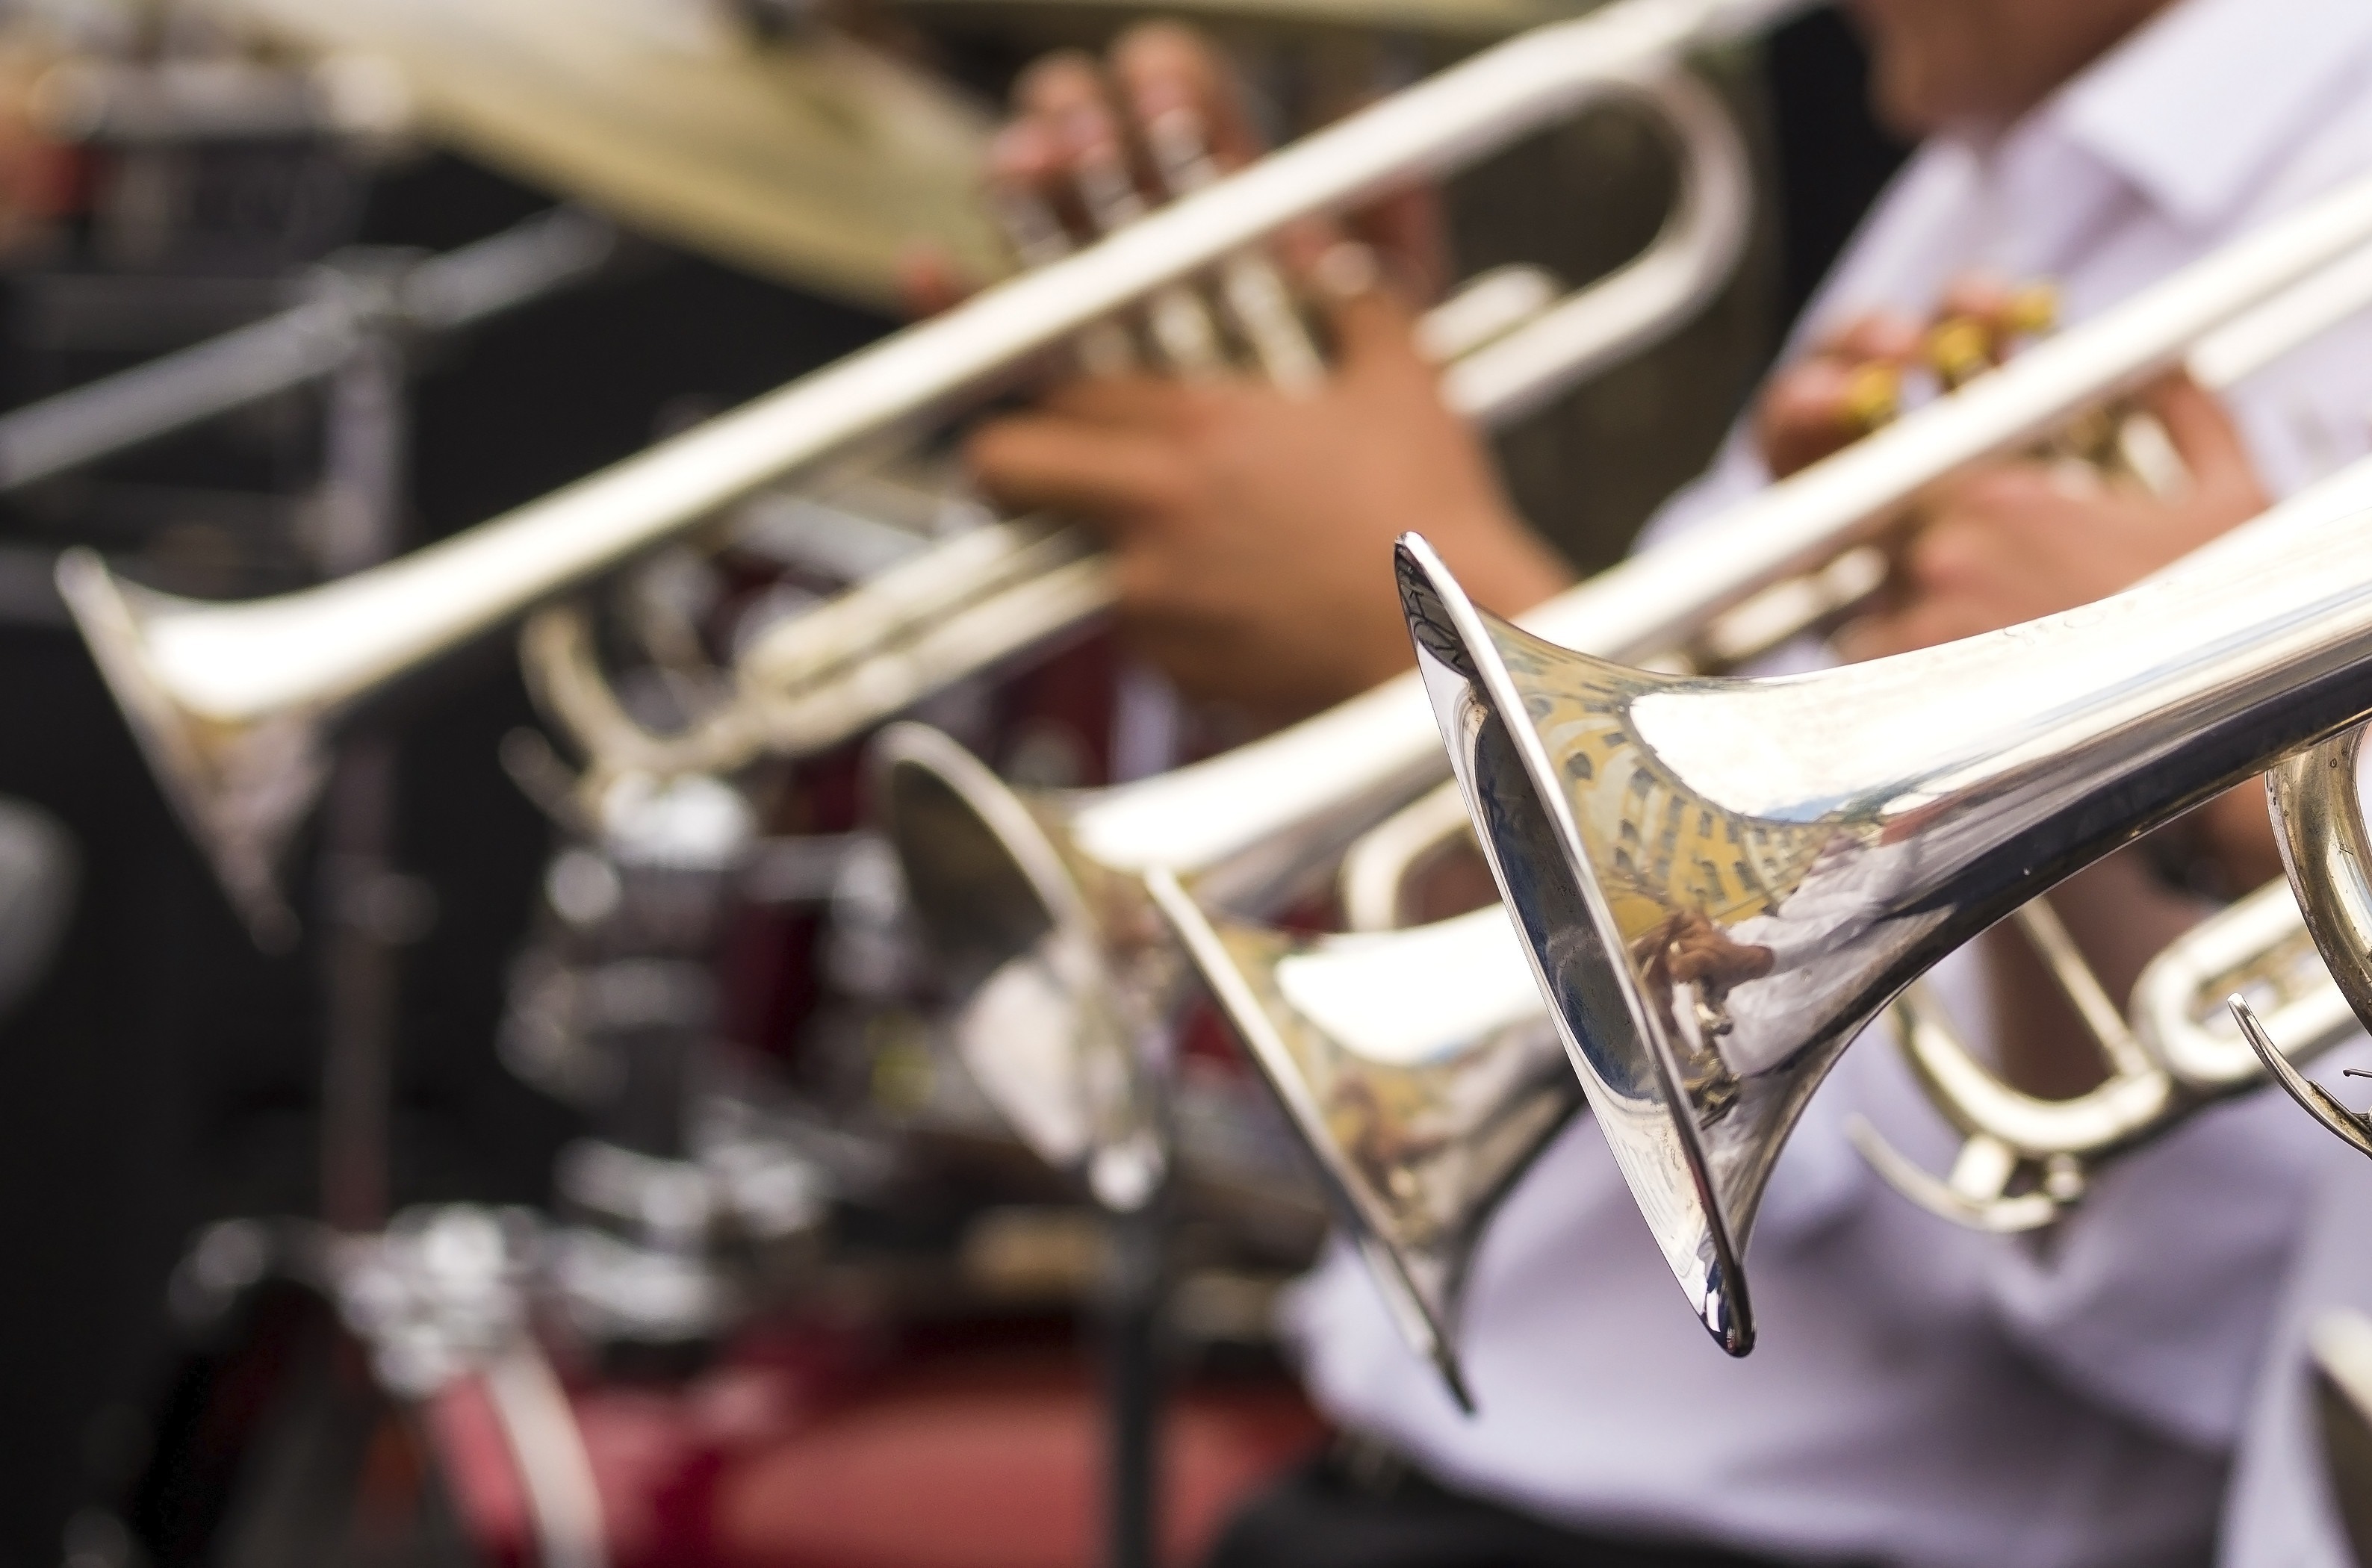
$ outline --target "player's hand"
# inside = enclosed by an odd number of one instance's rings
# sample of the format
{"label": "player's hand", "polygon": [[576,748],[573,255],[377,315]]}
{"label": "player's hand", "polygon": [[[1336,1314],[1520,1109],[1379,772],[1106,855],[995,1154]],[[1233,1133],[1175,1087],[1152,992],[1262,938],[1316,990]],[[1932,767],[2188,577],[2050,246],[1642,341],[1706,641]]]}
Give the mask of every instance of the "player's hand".
{"label": "player's hand", "polygon": [[2082,468],[2029,461],[2001,463],[1947,484],[1922,505],[1922,520],[1899,549],[1892,579],[1878,607],[1842,630],[1835,640],[1839,653],[1855,661],[1933,645],[2056,613],[2116,593],[2264,510],[2269,503],[2234,424],[2219,402],[2185,377],[2163,382],[2147,399],[2190,474],[2182,494],[2162,499],[2134,487],[2111,486]]}
{"label": "player's hand", "polygon": [[1897,416],[1904,387],[1923,379],[1953,385],[2006,358],[2027,334],[2039,329],[2037,305],[2048,315],[2048,292],[2018,288],[1991,274],[1970,273],[1951,284],[1932,318],[1924,323],[1899,312],[1878,310],[1855,318],[1820,339],[1807,354],[1774,376],[1757,404],[1754,427],[1759,450],[1773,477],[1785,478],[1843,447]]}
{"label": "player's hand", "polygon": [[[1233,172],[1269,150],[1250,111],[1242,81],[1226,55],[1203,33],[1181,24],[1153,21],[1129,29],[1102,61],[1079,50],[1060,52],[1033,64],[1016,82],[1012,117],[993,144],[985,176],[985,200],[1006,227],[1024,265],[1041,264],[1059,250],[1087,244],[1109,231],[1117,203],[1150,209],[1183,193],[1156,152],[1165,134],[1182,130],[1187,142],[1207,154],[1206,171]],[[1413,188],[1385,196],[1341,224],[1313,220],[1290,226],[1272,242],[1277,258],[1294,275],[1304,275],[1341,239],[1354,238],[1375,251],[1398,286],[1416,299],[1433,299],[1447,281],[1447,244],[1436,192]],[[905,258],[901,280],[910,310],[933,315],[959,302],[971,287],[943,253],[926,248]],[[1053,249],[1035,244],[1025,231],[1041,226]]]}
{"label": "player's hand", "polygon": [[1506,614],[1529,608],[1568,584],[1570,571],[1514,517],[1478,436],[1441,402],[1436,370],[1415,351],[1411,311],[1386,289],[1371,286],[1331,308],[1338,364],[1317,393],[1293,397],[1250,380],[1184,381],[1139,376],[1082,379],[1052,394],[1040,410],[989,424],[972,437],[968,455],[983,489],[1009,508],[1047,510],[1083,521],[1103,535],[1115,552],[1124,633],[1191,695],[1233,703],[1269,721],[1296,717],[1348,697],[1411,665],[1413,656],[1392,579],[1390,544],[1401,531],[1423,530],[1481,603]]}

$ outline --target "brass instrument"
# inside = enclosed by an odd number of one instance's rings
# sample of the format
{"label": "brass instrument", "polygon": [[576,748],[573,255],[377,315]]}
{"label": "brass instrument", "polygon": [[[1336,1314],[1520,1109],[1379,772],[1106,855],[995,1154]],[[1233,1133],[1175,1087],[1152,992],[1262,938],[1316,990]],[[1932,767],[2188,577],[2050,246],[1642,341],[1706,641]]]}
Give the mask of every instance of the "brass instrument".
{"label": "brass instrument", "polygon": [[[761,758],[813,754],[860,735],[936,691],[1040,646],[1110,610],[1114,595],[1104,556],[1086,533],[1042,518],[1023,518],[962,533],[754,636],[716,682],[723,693],[709,710],[672,735],[636,723],[616,695],[595,656],[593,629],[578,607],[552,606],[530,621],[522,649],[539,701],[589,760],[588,796],[620,776],[732,771]],[[1618,272],[1561,299],[1549,275],[1533,269],[1504,268],[1477,278],[1424,319],[1420,344],[1444,369],[1442,394],[1451,409],[1486,428],[1514,422],[1691,318],[1731,276],[1747,238],[1752,194],[1748,154],[1725,108],[1690,75],[1669,72],[1643,84],[1631,95],[1668,131],[1682,173],[1680,193],[1657,240]],[[1206,345],[1220,335],[1214,313],[1255,346],[1279,339],[1306,343],[1289,301],[1222,286],[1211,303],[1184,291],[1164,302],[1200,326],[1150,333],[1170,368],[1208,369]],[[1316,373],[1295,355],[1269,347],[1255,357],[1271,380],[1288,388]]]}
{"label": "brass instrument", "polygon": [[[2362,565],[2372,488],[2372,461],[2326,482],[2131,591],[2069,613],[1924,652],[1800,677],[1758,681],[1685,679],[1626,669],[1562,647],[1475,610],[1420,539],[1402,544],[1401,591],[1451,761],[1532,967],[1605,1134],[1687,1297],[1718,1343],[1741,1355],[1754,1341],[1742,1256],[1762,1191],[1788,1130],[1835,1057],[1911,981],[1957,947],[2083,865],[2284,756],[2358,719],[2372,702],[2359,678],[2372,654],[2372,569]],[[2061,339],[1990,378],[1997,385],[2071,340]]]}
{"label": "brass instrument", "polygon": [[[316,795],[329,726],[359,699],[548,598],[702,522],[761,487],[817,470],[950,412],[1031,359],[1240,254],[1293,221],[1343,210],[1401,180],[1442,173],[1670,67],[1686,51],[1744,33],[1792,7],[1795,0],[1624,0],[1499,45],[1150,215],[1077,253],[993,288],[959,307],[540,501],[381,567],[312,589],[242,605],[207,605],[122,584],[87,552],[61,559],[59,587],[170,797],[256,933],[285,942],[295,927],[273,875],[278,854]],[[1637,278],[1620,298],[1599,293],[1556,315],[1580,334],[1666,285]]]}
{"label": "brass instrument", "polygon": [[[1423,967],[1449,953],[1467,966],[1506,940],[1500,911],[1465,915],[1463,931],[1365,939],[1325,956],[1237,923],[1274,910],[1366,830],[1439,780],[1443,759],[1414,675],[1250,746],[1164,776],[1099,793],[1017,795],[947,738],[906,725],[885,731],[877,749],[881,809],[922,916],[971,993],[955,1022],[968,1059],[993,1058],[1002,1040],[1025,1037],[1061,1073],[1037,1074],[1008,1096],[1061,1107],[1039,1119],[1074,1130],[1070,1155],[1120,1194],[1143,1189],[1159,1151],[1149,1082],[1164,1021],[1192,962],[1228,1010],[1334,1182],[1372,1258],[1382,1252],[1403,1321],[1424,1327],[1415,1341],[1459,1387],[1450,1331],[1458,1272],[1481,1215],[1574,1102],[1523,1039],[1528,1018],[1493,984],[1477,984],[1464,1053],[1446,1027],[1457,970]],[[1987,455],[2029,444],[2188,357],[2196,375],[2220,385],[2372,298],[2363,249],[2372,238],[2372,184],[2363,184],[2194,268],[1785,482],[1687,539],[1632,559],[1523,618],[1532,630],[1614,656],[1743,655],[1836,609],[1872,584],[1858,546],[1920,489]],[[1293,1015],[1312,977],[1356,953],[1373,992],[1358,1017],[1385,1019],[1395,1043],[1367,1062],[1343,1013]],[[1345,1095],[1366,1107],[1431,1107],[1368,1132]],[[1467,1129],[1521,1129],[1467,1163]],[[1514,948],[1489,974],[1518,972]]]}
{"label": "brass instrument", "polygon": [[1929,1099],[1965,1139],[1948,1176],[1939,1179],[1904,1157],[1864,1118],[1847,1126],[1855,1146],[1889,1185],[1936,1215],[1975,1228],[2007,1234],[2047,1226],[2084,1197],[2093,1166],[2165,1132],[2203,1105],[2264,1086],[2268,1075],[2247,1030],[2229,1011],[2229,998],[2247,995],[2290,1063],[2303,1063],[2354,1036],[2357,1023],[2321,962],[2286,883],[2276,880],[2214,915],[2174,941],[2143,970],[2126,1014],[2111,1004],[2044,900],[2020,907],[2013,915],[2097,1041],[2110,1070],[2103,1083],[2077,1097],[2044,1101],[2004,1083],[1961,1044],[1922,984],[1913,984],[1893,1008],[1894,1035]]}

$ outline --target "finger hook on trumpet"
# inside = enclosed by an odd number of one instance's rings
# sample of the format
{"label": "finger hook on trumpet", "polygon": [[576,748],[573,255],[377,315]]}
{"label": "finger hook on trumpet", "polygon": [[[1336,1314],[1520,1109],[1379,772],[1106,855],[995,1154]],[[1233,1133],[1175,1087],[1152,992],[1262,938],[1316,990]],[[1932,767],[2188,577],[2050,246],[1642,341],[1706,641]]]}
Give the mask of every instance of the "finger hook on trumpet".
{"label": "finger hook on trumpet", "polygon": [[2361,1153],[2372,1157],[2372,1116],[2351,1111],[2334,1097],[2298,1070],[2279,1047],[2246,999],[2236,993],[2227,999],[2227,1006],[2259,1060],[2277,1083],[2320,1123]]}

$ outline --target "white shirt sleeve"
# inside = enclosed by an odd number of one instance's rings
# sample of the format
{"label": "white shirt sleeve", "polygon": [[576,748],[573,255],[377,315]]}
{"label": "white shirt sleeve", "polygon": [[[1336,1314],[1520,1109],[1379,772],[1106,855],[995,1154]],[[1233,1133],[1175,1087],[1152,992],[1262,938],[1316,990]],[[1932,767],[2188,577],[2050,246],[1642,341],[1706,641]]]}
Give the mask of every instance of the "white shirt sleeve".
{"label": "white shirt sleeve", "polygon": [[1988,1283],[2001,1320],[2026,1354],[2057,1380],[2193,1446],[2224,1449],[2238,1440],[2262,1346],[2277,1309],[2283,1278],[2298,1238],[2309,1164],[2294,1106],[2277,1094],[2262,1093],[2202,1112],[2155,1144],[2117,1159],[2098,1174],[2084,1202],[2062,1223],[2034,1237],[2005,1238]]}
{"label": "white shirt sleeve", "polygon": [[[2372,1314],[2372,1245],[2366,1244],[2372,1219],[2372,1163],[2315,1126],[2284,1099],[2280,1105],[2292,1120],[2286,1132],[2311,1164],[2313,1189],[2295,1263],[2285,1278],[2283,1304],[2266,1352],[2228,1492],[2219,1556],[2220,1568],[2352,1568],[2355,1562],[2331,1501],[2314,1406],[2306,1341],[2318,1318],[2338,1308]],[[2360,1043],[2347,1054],[2354,1064],[2372,1059]],[[2328,1061],[2317,1068],[2317,1077],[2331,1078],[2339,1064]]]}

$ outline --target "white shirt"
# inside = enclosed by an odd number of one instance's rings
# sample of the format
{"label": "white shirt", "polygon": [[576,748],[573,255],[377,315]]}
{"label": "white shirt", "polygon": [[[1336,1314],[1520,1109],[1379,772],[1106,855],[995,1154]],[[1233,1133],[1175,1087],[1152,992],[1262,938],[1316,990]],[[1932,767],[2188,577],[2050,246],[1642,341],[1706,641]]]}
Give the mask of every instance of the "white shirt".
{"label": "white shirt", "polygon": [[[2308,1141],[2315,1175],[2313,1196],[2235,1469],[2219,1561],[2227,1568],[2354,1568],[2355,1562],[2332,1504],[2313,1403],[2306,1342],[2317,1319],[2336,1309],[2372,1314],[2372,1163],[2295,1110],[2286,1135]],[[2315,1077],[2338,1084],[2341,1067],[2372,1064],[2372,1053],[2359,1045],[2353,1052],[2316,1063]]]}
{"label": "white shirt", "polygon": [[[1338,1248],[1299,1291],[1289,1315],[1314,1395],[1335,1419],[1389,1441],[1450,1482],[1594,1531],[1702,1539],[1780,1557],[1875,1560],[1936,1568],[2205,1562],[2223,1477],[2296,1227],[2302,1154],[2287,1105],[2263,1096],[2208,1114],[2103,1174],[2084,1212],[2040,1240],[2003,1242],[1935,1222],[1881,1186],[1843,1141],[1844,1115],[1864,1109],[1904,1149],[1943,1170],[1952,1145],[1880,1039],[1847,1051],[1780,1160],[1749,1255],[1761,1343],[1744,1362],[1729,1362],[1693,1320],[1591,1124],[1570,1127],[1511,1194],[1475,1260],[1461,1337],[1481,1413],[1465,1420],[1402,1345],[1357,1262]],[[1900,175],[1815,303],[1804,331],[1883,304],[1924,315],[1953,277],[1971,268],[2054,279],[2076,322],[2372,165],[2372,6],[2362,0],[2181,0],[1989,145],[1937,138]],[[2268,484],[2288,491],[2364,452],[2372,408],[2372,329],[2359,322],[2259,377],[2231,398]],[[1741,430],[1712,473],[1675,501],[1649,532],[1668,538],[1766,480]]]}

